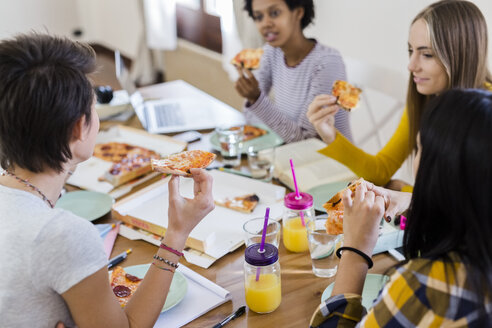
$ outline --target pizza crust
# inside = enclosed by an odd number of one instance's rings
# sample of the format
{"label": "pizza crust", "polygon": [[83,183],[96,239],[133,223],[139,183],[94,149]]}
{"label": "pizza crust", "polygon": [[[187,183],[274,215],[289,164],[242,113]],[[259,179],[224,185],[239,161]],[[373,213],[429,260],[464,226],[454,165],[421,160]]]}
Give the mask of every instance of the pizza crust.
{"label": "pizza crust", "polygon": [[259,68],[260,64],[260,60],[263,54],[263,50],[261,47],[256,49],[244,49],[237,54],[231,61],[234,66],[247,69],[252,70]]}
{"label": "pizza crust", "polygon": [[352,183],[347,187],[335,194],[330,200],[323,204],[323,206],[326,210],[328,214],[328,217],[325,223],[327,233],[332,234],[343,234],[343,223],[344,207],[342,199],[342,195],[344,191],[348,189],[352,191],[352,197],[353,199],[356,187],[362,183],[363,178],[359,178],[359,179]]}
{"label": "pizza crust", "polygon": [[151,166],[153,170],[163,173],[168,174],[178,175],[187,177],[191,177],[190,168],[204,168],[211,164],[215,159],[216,155],[210,152],[201,150],[192,150],[190,151],[186,151],[171,155],[167,158],[158,160],[154,159],[151,160]]}
{"label": "pizza crust", "polygon": [[352,85],[345,81],[338,80],[334,82],[332,89],[332,94],[337,97],[337,103],[341,108],[345,110],[350,111],[358,106],[359,102],[359,98],[362,90]]}

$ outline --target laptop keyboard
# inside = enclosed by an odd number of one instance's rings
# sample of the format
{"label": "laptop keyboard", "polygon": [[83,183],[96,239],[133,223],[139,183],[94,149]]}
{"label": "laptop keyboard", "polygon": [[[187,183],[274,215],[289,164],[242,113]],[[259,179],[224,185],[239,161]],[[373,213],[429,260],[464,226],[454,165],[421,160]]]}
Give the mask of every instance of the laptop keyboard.
{"label": "laptop keyboard", "polygon": [[156,104],[154,106],[157,126],[159,127],[166,126],[170,126],[183,125],[185,122],[183,115],[178,104]]}

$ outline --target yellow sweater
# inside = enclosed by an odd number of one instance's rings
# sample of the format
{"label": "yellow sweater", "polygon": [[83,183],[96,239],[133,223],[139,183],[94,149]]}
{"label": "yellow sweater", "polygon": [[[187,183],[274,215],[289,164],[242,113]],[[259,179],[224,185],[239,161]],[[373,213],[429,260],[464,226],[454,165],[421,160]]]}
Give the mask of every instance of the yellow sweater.
{"label": "yellow sweater", "polygon": [[332,158],[347,166],[357,175],[378,185],[382,185],[386,184],[400,167],[411,152],[409,145],[409,123],[407,110],[405,109],[399,124],[395,132],[387,144],[375,155],[368,154],[354,145],[340,133],[337,132],[335,140],[328,146],[318,151],[324,155]]}
{"label": "yellow sweater", "polygon": [[[405,160],[410,154],[411,150],[409,146],[409,123],[407,109],[405,108],[403,115],[397,128],[390,140],[376,155],[369,154],[354,145],[341,134],[337,132],[335,140],[328,146],[318,151],[324,155],[332,158],[347,166],[357,175],[378,185],[383,185],[389,182],[394,173],[399,169]],[[484,88],[492,92],[492,83],[484,82]]]}

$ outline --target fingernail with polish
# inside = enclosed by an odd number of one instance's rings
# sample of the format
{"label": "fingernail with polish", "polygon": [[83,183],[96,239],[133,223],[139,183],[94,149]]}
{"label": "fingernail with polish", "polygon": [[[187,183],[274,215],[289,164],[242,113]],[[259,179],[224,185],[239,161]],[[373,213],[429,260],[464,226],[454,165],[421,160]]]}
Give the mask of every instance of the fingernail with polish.
{"label": "fingernail with polish", "polygon": [[386,219],[386,222],[389,222],[387,223],[391,222],[391,218],[392,217],[388,216],[384,219]]}

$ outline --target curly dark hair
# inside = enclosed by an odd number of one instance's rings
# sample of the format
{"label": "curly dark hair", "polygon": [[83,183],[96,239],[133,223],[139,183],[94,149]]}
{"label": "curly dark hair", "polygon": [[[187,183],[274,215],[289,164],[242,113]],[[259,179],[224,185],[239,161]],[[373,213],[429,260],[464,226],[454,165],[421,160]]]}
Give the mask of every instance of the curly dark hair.
{"label": "curly dark hair", "polygon": [[5,170],[15,165],[35,173],[39,173],[49,168],[59,172],[63,169],[62,164],[72,157],[69,144],[74,126],[83,115],[86,119],[86,123],[90,122],[93,93],[92,85],[87,75],[96,69],[95,51],[89,46],[66,38],[34,33],[17,35],[14,39],[0,41],[0,164]]}
{"label": "curly dark hair", "polygon": [[[303,29],[311,24],[315,16],[314,5],[313,0],[283,0],[287,5],[291,11],[296,8],[300,7],[304,8],[304,15],[301,21],[301,28]],[[244,8],[248,13],[250,17],[254,18],[253,13],[252,4],[253,0],[245,0]]]}

